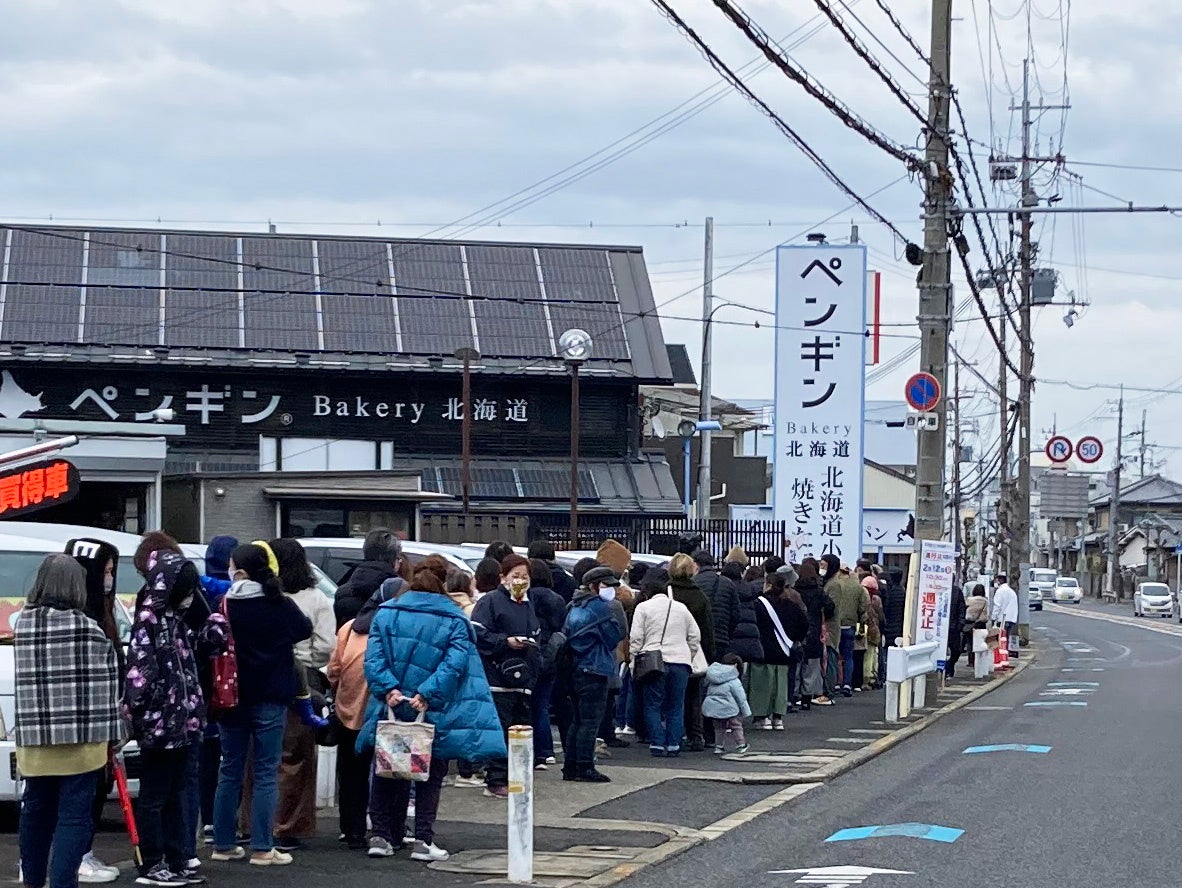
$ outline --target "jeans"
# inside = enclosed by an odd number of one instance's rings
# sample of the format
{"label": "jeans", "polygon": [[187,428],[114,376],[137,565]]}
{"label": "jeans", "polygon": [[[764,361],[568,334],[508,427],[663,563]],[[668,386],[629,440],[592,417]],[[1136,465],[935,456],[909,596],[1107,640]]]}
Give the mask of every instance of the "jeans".
{"label": "jeans", "polygon": [[340,832],[350,839],[363,839],[367,830],[366,817],[370,795],[370,776],[372,768],[372,750],[360,754],[355,750],[359,732],[343,726],[339,728],[339,743],[337,749],[338,808]]}
{"label": "jeans", "polygon": [[826,645],[825,650],[825,656],[824,689],[825,695],[832,697],[840,687],[839,682],[839,655],[837,650],[830,646]]}
{"label": "jeans", "polygon": [[546,758],[553,757],[555,753],[550,714],[550,707],[555,685],[554,672],[539,677],[531,699],[532,723],[534,734],[534,752],[535,764],[544,762]]}
{"label": "jeans", "polygon": [[[527,725],[531,723],[531,694],[513,691],[503,691],[492,694],[507,742],[508,730],[512,725]],[[486,784],[489,788],[508,786],[508,764],[507,757],[488,761],[486,768]]]}
{"label": "jeans", "polygon": [[281,756],[287,705],[273,703],[261,703],[241,709],[220,723],[222,749],[223,753],[214,810],[215,848],[224,850],[234,847],[240,793],[242,789],[248,755],[253,751],[253,787],[251,803],[251,847],[254,852],[270,851],[274,846],[272,832],[278,799],[278,770]]}
{"label": "jeans", "polygon": [[[142,749],[140,787],[137,809],[137,821],[141,841],[140,848],[143,860],[141,872],[145,874],[163,860],[174,873],[184,869],[186,864],[185,833],[190,820],[187,807],[191,800],[189,779],[192,774],[195,749],[189,746],[172,749]],[[195,831],[189,837],[189,842],[194,842]]]}
{"label": "jeans", "polygon": [[576,776],[594,769],[595,741],[606,709],[608,690],[608,677],[578,671],[572,679],[573,701],[573,717],[568,734],[564,739],[565,758],[562,772],[569,776]]}
{"label": "jeans", "polygon": [[[25,778],[19,826],[19,846],[24,885],[34,888],[44,888],[48,876],[50,888],[76,888],[78,868],[92,840],[93,827],[92,804],[103,769],[76,775]],[[50,869],[51,848],[53,860]]]}
{"label": "jeans", "polygon": [[373,836],[383,838],[398,849],[406,832],[407,813],[413,785],[415,801],[415,839],[431,845],[434,840],[434,824],[436,820],[443,782],[449,771],[449,760],[432,757],[427,781],[416,782],[373,776],[369,805],[369,813]]}
{"label": "jeans", "polygon": [[887,654],[889,647],[884,640],[878,650],[878,669],[876,677],[878,685],[882,685],[886,683]]}
{"label": "jeans", "polygon": [[633,726],[632,712],[633,702],[632,698],[633,684],[630,670],[624,669],[621,686],[617,696],[614,716],[616,720],[614,724],[617,729],[621,729],[627,726]]}
{"label": "jeans", "polygon": [[685,724],[684,718],[686,689],[690,679],[690,667],[685,664],[667,664],[666,671],[663,675],[655,676],[643,685],[645,722],[650,748],[676,752],[680,750]]}
{"label": "jeans", "polygon": [[842,627],[841,632],[839,652],[842,670],[840,680],[841,686],[846,689],[851,688],[853,683],[854,667],[854,645],[856,633],[856,627]]}

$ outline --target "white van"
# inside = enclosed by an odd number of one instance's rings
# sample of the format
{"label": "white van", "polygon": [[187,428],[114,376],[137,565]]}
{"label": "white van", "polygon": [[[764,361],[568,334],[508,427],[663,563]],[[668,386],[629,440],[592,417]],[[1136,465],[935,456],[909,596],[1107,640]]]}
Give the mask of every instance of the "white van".
{"label": "white van", "polygon": [[[363,560],[364,537],[346,537],[342,538],[300,538],[299,541],[306,551],[313,566],[320,569],[335,583],[341,584]],[[440,555],[455,569],[471,574],[474,568],[462,557],[458,547],[414,541],[402,541],[402,551],[413,566],[432,554]]]}

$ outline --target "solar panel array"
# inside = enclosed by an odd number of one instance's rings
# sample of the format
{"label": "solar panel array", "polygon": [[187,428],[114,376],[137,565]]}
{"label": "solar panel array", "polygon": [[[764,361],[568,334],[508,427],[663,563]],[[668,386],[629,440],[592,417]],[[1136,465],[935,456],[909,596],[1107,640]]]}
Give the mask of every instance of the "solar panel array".
{"label": "solar panel array", "polygon": [[448,356],[461,347],[475,347],[487,357],[528,359],[555,356],[560,333],[576,326],[593,335],[595,359],[626,361],[631,357],[608,250],[431,242],[324,239],[250,235],[0,228],[3,253],[0,341],[347,352]]}
{"label": "solar panel array", "polygon": [[[516,499],[562,501],[570,499],[570,468],[516,468],[497,466],[473,466],[470,475],[470,496],[482,499]],[[423,489],[428,492],[445,493],[458,497],[462,496],[462,471],[460,467],[449,465],[421,469]],[[591,470],[581,466],[578,471],[578,498],[583,501],[599,500],[599,493]]]}

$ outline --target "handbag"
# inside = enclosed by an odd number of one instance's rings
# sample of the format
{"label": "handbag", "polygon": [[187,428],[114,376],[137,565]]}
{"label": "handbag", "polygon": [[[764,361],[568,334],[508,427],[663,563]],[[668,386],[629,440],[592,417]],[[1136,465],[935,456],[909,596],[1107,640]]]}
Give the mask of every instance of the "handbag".
{"label": "handbag", "polygon": [[431,764],[435,726],[425,721],[425,712],[420,712],[414,722],[403,722],[396,719],[392,708],[387,705],[387,719],[377,723],[374,753],[374,774],[378,777],[419,782],[428,781]]}
{"label": "handbag", "polygon": [[335,701],[333,694],[323,695],[313,691],[312,696],[314,707],[318,712],[327,706],[327,713],[325,717],[327,723],[324,727],[315,730],[315,737],[317,746],[326,747],[335,747],[339,745],[343,726],[336,712]]}
{"label": "handbag", "polygon": [[517,690],[533,688],[536,683],[536,672],[533,662],[525,656],[515,655],[510,655],[500,662],[496,669],[500,675],[499,687]]}
{"label": "handbag", "polygon": [[663,658],[662,648],[670,617],[673,601],[671,596],[661,636],[660,643],[655,650],[643,651],[638,654],[634,663],[634,681],[643,683],[665,674],[668,670]]}
{"label": "handbag", "polygon": [[236,708],[239,704],[238,681],[238,664],[232,629],[230,625],[225,596],[219,604],[219,610],[226,622],[226,649],[212,658],[212,673],[210,709],[215,715]]}
{"label": "handbag", "polygon": [[700,645],[691,657],[691,677],[695,677],[699,678],[705,675],[709,667],[709,663]]}

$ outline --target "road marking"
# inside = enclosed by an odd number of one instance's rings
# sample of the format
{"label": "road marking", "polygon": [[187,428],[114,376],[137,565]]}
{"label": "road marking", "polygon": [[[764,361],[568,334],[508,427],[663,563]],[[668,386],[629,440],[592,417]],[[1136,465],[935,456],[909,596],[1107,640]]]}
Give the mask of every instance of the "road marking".
{"label": "road marking", "polygon": [[815,885],[824,888],[850,888],[864,883],[870,876],[878,874],[889,874],[910,875],[914,872],[885,869],[877,869],[858,866],[831,866],[803,869],[769,871],[769,874],[804,874],[795,884]]}
{"label": "road marking", "polygon": [[1061,670],[1064,673],[1089,672],[1094,673],[1098,673],[1106,671],[1103,667],[1094,667],[1085,669],[1083,668],[1074,668],[1068,667]]}
{"label": "road marking", "polygon": [[1067,662],[1103,662],[1107,658],[1101,657],[1068,657]]}
{"label": "road marking", "polygon": [[1049,753],[1052,747],[1043,745],[1021,744],[997,744],[991,745],[974,746],[964,749],[962,754],[979,754],[983,753],[1011,751],[1016,752],[1024,752],[1040,754]]}
{"label": "road marking", "polygon": [[1050,696],[1085,696],[1089,695],[1093,692],[1093,688],[1064,687],[1060,687],[1045,691],[1040,692],[1039,696],[1047,697]]}
{"label": "road marking", "polygon": [[1039,701],[1037,702],[1027,702],[1023,704],[1026,707],[1056,707],[1061,706],[1086,707],[1089,703],[1082,701]]}
{"label": "road marking", "polygon": [[1097,688],[1100,687],[1100,682],[1094,681],[1056,681],[1047,683],[1047,687],[1054,688],[1089,687]]}
{"label": "road marking", "polygon": [[1009,711],[1014,707],[1010,706],[987,705],[972,705],[965,707],[966,710],[981,711]]}
{"label": "road marking", "polygon": [[826,738],[826,742],[849,743],[866,744],[872,742],[870,737],[832,737]]}
{"label": "road marking", "polygon": [[936,825],[917,823],[904,823],[878,826],[871,826],[842,829],[825,840],[826,843],[861,840],[870,838],[891,837],[904,837],[921,839],[944,843],[953,843],[964,834],[964,830]]}
{"label": "road marking", "polygon": [[887,735],[893,733],[893,730],[881,729],[851,729],[850,733],[857,734]]}

